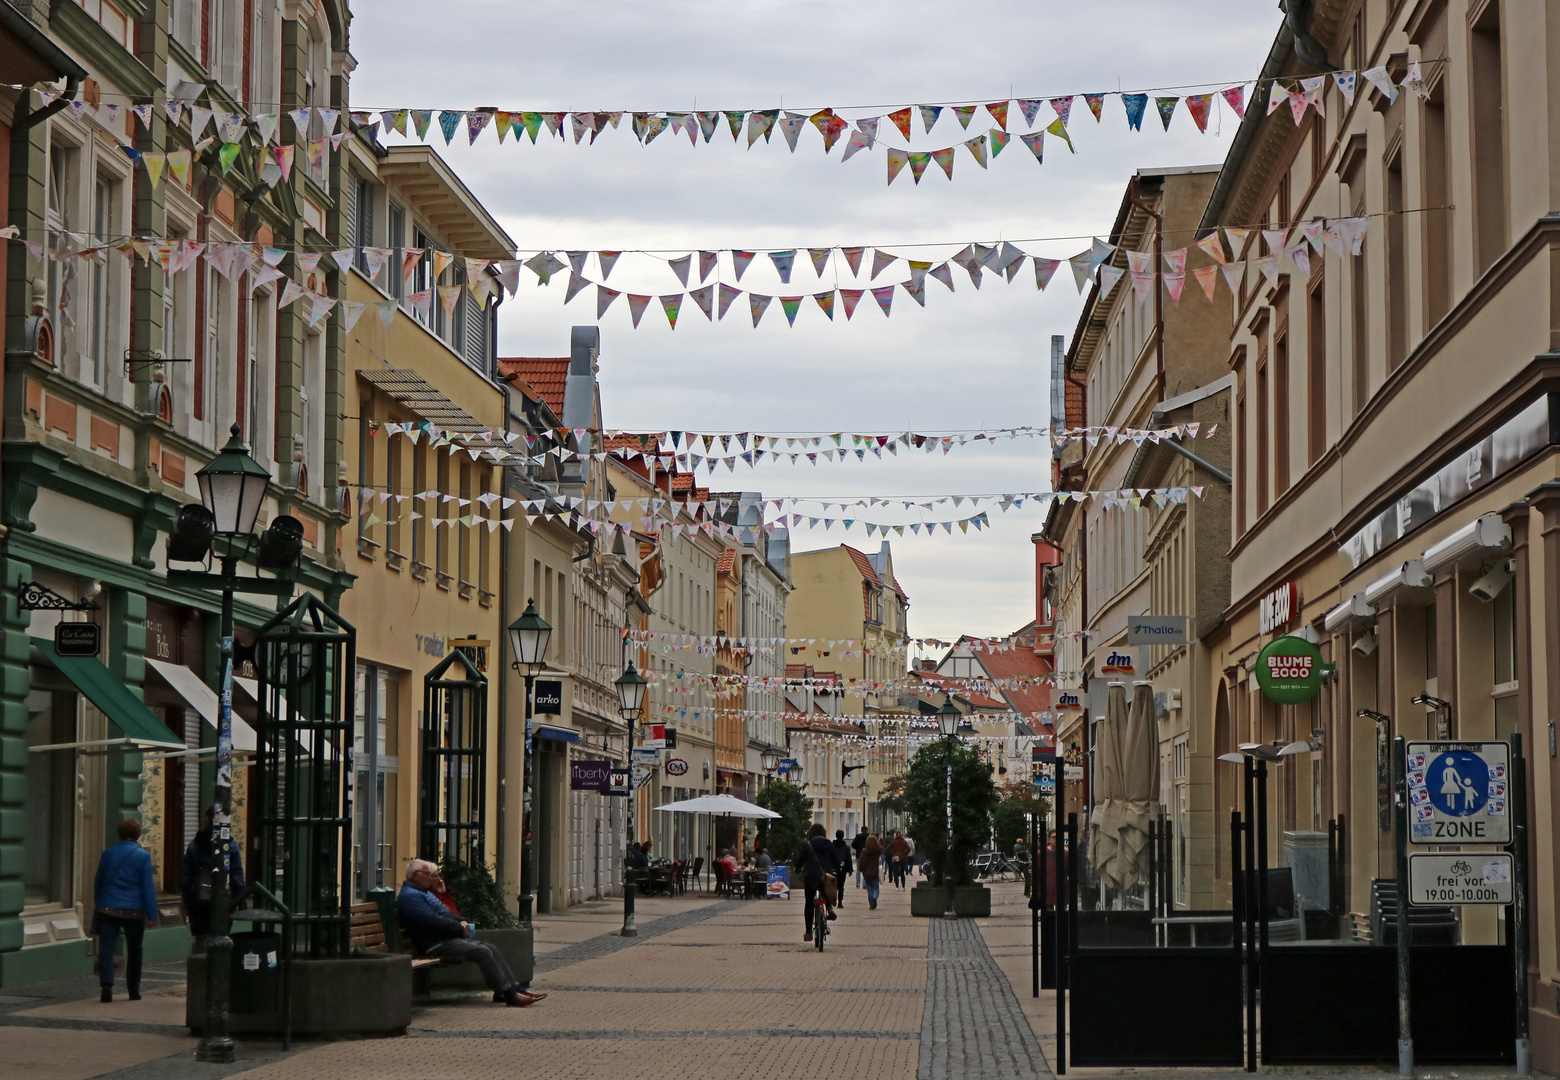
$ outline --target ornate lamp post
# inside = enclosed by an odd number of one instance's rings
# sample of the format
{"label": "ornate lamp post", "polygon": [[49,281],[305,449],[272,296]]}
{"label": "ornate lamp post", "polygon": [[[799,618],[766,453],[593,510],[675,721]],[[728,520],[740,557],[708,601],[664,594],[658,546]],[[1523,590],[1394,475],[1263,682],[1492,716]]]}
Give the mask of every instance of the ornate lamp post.
{"label": "ornate lamp post", "polygon": [[[629,845],[635,843],[635,805],[637,794],[634,782],[634,768],[632,754],[635,725],[641,715],[648,680],[638,673],[631,658],[627,667],[615,683],[619,695],[620,713],[627,728],[629,787],[627,795],[627,832]],[[620,936],[636,938],[635,911],[635,884],[625,848],[623,875],[624,903],[624,918]]]}
{"label": "ornate lamp post", "polygon": [[522,850],[519,907],[521,923],[528,926],[532,924],[534,901],[533,889],[536,873],[534,864],[535,852],[532,831],[532,787],[533,765],[532,723],[535,679],[545,667],[545,656],[553,628],[535,610],[534,599],[529,599],[525,612],[508,627],[513,656],[512,668],[522,673],[525,683],[525,702],[524,765],[522,777]]}
{"label": "ornate lamp post", "polygon": [[957,918],[954,903],[954,837],[952,807],[953,746],[958,737],[958,731],[961,714],[953,703],[951,693],[936,714],[939,728],[944,744],[946,765],[945,798],[947,836],[947,856],[945,862],[945,874],[947,889],[947,905],[944,918]]}
{"label": "ornate lamp post", "polygon": [[[234,594],[239,591],[285,595],[291,592],[292,582],[280,579],[238,578],[238,563],[255,545],[254,529],[272,476],[254,459],[240,437],[240,426],[233,424],[228,443],[196,476],[203,503],[183,507],[168,543],[169,558],[178,561],[205,562],[217,537],[227,542],[220,557],[220,573],[169,570],[170,584],[221,591],[220,684],[215,789],[218,808],[214,824],[222,860],[212,883],[210,934],[207,938],[206,969],[206,1018],[196,1059],[223,1064],[234,1060],[234,1045],[229,1033],[231,932],[230,861],[232,793],[232,687],[234,656]],[[297,519],[279,515],[262,536],[254,552],[256,565],[279,571],[291,566],[301,554],[303,530]]]}
{"label": "ornate lamp post", "polygon": [[762,751],[761,758],[762,767],[766,773],[774,773],[777,769],[780,758],[779,752],[774,747],[767,747]]}

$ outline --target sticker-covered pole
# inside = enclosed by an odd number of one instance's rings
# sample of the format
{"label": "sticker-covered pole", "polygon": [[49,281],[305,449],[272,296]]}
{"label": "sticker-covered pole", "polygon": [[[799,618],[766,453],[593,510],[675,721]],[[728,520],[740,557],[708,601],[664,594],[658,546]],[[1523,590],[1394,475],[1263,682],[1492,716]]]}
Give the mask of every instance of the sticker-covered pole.
{"label": "sticker-covered pole", "polygon": [[1410,945],[1407,858],[1408,814],[1408,797],[1406,775],[1406,742],[1400,734],[1392,742],[1392,759],[1395,811],[1395,844],[1397,887],[1396,912],[1396,954],[1399,1076],[1413,1076],[1414,1067],[1410,989]]}

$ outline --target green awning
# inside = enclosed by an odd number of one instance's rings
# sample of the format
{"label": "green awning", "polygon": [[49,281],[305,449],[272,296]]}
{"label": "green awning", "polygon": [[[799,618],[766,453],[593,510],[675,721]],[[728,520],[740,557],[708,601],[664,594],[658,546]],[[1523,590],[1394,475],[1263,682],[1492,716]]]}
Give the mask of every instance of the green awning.
{"label": "green awning", "polygon": [[59,657],[51,640],[32,637],[31,642],[39,651],[47,663],[62,674],[128,738],[138,744],[183,749],[185,743],[171,731],[117,678],[96,658]]}

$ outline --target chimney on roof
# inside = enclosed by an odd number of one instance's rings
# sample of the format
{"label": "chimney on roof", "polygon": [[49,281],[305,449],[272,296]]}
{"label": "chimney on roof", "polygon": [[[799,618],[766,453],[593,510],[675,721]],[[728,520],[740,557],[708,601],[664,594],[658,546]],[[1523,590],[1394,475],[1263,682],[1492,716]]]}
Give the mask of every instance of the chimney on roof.
{"label": "chimney on roof", "polygon": [[926,671],[935,672],[936,668],[936,660],[929,658],[924,658],[917,661],[917,665],[920,670]]}
{"label": "chimney on roof", "polygon": [[575,326],[571,332],[571,356],[568,375],[584,375],[593,376],[597,374],[600,343],[600,331],[598,326]]}

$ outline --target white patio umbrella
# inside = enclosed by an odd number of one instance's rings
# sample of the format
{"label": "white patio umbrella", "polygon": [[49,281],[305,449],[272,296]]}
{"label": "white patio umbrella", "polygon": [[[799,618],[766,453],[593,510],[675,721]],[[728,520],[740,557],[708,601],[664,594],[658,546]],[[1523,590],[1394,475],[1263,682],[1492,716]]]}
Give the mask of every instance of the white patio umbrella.
{"label": "white patio umbrella", "polygon": [[[718,816],[769,819],[777,819],[783,815],[727,794],[716,794],[660,805],[653,809],[660,811],[678,813],[703,814]],[[707,873],[713,866],[713,821],[710,825],[710,856],[706,869]]]}

